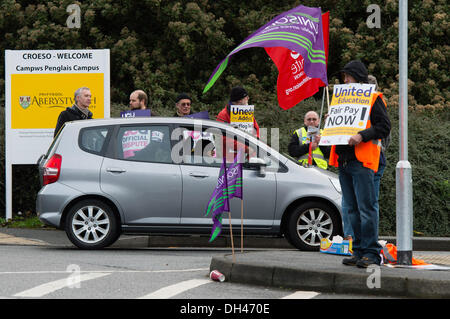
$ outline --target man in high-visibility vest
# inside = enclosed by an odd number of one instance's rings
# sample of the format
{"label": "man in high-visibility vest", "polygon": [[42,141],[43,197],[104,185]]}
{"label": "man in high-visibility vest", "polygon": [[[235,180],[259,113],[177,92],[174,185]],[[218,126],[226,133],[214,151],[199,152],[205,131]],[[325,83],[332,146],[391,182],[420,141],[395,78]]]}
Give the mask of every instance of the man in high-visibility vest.
{"label": "man in high-visibility vest", "polygon": [[319,115],[314,111],[310,111],[305,114],[304,121],[304,126],[298,129],[292,134],[290,142],[288,146],[288,151],[291,156],[297,158],[300,163],[305,166],[308,164],[308,159],[310,146],[311,146],[312,156],[312,165],[316,166],[323,169],[327,169],[328,167],[327,159],[329,156],[330,150],[330,146],[319,146],[320,138],[320,134],[322,131],[314,135],[308,134],[308,127],[318,128],[319,124]]}
{"label": "man in high-visibility vest", "polygon": [[[369,119],[365,129],[350,137],[347,145],[333,145],[330,152],[329,165],[339,167],[339,178],[341,186],[343,199],[343,205],[347,211],[354,234],[352,258],[343,258],[343,264],[364,268],[374,264],[379,265],[381,260],[380,253],[381,247],[378,241],[378,226],[379,220],[376,197],[376,191],[374,183],[374,175],[378,170],[381,147],[381,139],[389,135],[391,124],[387,113],[386,106],[381,93],[375,92],[372,97]],[[368,83],[368,73],[364,64],[360,61],[355,60],[348,63],[341,72],[345,83]]]}

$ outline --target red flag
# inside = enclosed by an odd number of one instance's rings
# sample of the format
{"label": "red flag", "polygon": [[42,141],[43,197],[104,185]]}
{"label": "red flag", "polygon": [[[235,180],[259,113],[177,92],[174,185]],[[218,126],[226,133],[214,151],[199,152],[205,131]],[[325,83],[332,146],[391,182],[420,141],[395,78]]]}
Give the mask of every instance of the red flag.
{"label": "red flag", "polygon": [[[318,78],[309,78],[304,71],[304,58],[298,53],[283,47],[264,48],[274,62],[279,72],[277,83],[277,94],[280,107],[286,110],[294,106],[303,100],[315,94],[320,89],[318,88],[326,85]],[[322,24],[326,61],[328,61],[329,26],[329,12],[322,14]]]}

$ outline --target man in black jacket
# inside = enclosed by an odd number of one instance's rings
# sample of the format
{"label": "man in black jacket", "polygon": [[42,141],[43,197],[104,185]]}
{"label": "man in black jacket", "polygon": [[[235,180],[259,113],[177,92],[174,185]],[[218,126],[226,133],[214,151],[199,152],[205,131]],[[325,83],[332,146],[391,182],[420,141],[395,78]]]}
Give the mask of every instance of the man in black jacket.
{"label": "man in black jacket", "polygon": [[91,103],[91,93],[89,88],[85,87],[81,87],[75,91],[74,97],[75,99],[75,103],[72,107],[68,107],[63,111],[59,115],[54,133],[54,137],[55,137],[65,122],[77,120],[91,119],[93,115],[88,109]]}
{"label": "man in black jacket", "polygon": [[[337,145],[331,149],[330,160],[330,165],[335,165],[337,159],[339,170],[339,178],[343,195],[342,206],[345,227],[345,221],[350,222],[354,234],[353,249],[353,256],[342,260],[344,265],[357,266],[363,268],[373,265],[380,265],[380,253],[381,247],[378,241],[378,229],[379,221],[376,191],[374,181],[374,175],[378,170],[380,154],[380,147],[376,144],[379,140],[388,136],[391,128],[391,124],[387,113],[386,106],[381,94],[376,93],[376,99],[371,106],[368,125],[365,129],[350,137],[347,145]],[[361,61],[355,60],[348,63],[341,71],[345,83],[368,83],[368,71]]]}

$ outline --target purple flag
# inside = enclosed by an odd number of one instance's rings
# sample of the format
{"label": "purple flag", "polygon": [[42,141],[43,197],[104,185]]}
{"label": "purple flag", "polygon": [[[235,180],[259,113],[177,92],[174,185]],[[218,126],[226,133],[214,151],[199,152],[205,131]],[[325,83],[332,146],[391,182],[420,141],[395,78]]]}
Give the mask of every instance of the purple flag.
{"label": "purple flag", "polygon": [[204,89],[203,93],[207,92],[225,69],[232,55],[244,49],[255,47],[284,47],[301,54],[304,58],[304,72],[311,78],[319,78],[327,85],[326,61],[323,37],[321,8],[306,7],[301,5],[279,15],[248,37],[238,46],[226,56],[216,68],[209,79]]}
{"label": "purple flag", "polygon": [[221,233],[222,227],[222,216],[223,212],[229,211],[229,201],[227,193],[228,183],[227,185],[226,168],[226,161],[224,157],[219,173],[218,182],[208,203],[207,208],[206,216],[212,213],[213,226],[212,228],[210,242],[211,242]]}
{"label": "purple flag", "polygon": [[238,152],[232,165],[227,168],[226,165],[226,160],[224,157],[219,173],[218,183],[208,203],[206,215],[212,214],[213,224],[210,241],[211,242],[221,233],[222,227],[222,216],[223,212],[230,211],[229,206],[229,199],[234,197],[243,198],[243,193],[242,189],[243,181],[243,170],[241,158],[241,152]]}
{"label": "purple flag", "polygon": [[236,197],[243,199],[243,170],[241,158],[241,152],[239,151],[234,160],[233,164],[227,168],[227,182],[228,186],[226,194],[227,194],[229,199]]}

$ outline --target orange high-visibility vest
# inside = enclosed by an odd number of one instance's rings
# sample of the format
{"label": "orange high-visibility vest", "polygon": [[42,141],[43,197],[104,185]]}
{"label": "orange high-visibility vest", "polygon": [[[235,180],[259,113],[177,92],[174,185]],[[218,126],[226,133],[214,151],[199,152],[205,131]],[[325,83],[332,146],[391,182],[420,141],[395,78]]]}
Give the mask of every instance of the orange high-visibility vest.
{"label": "orange high-visibility vest", "polygon": [[[375,172],[377,172],[378,168],[381,149],[381,140],[372,140],[367,142],[362,142],[355,146],[355,155],[358,161],[362,162],[363,166],[371,169]],[[336,145],[332,145],[330,153],[329,161],[329,165],[333,166],[338,167],[338,156],[335,151]],[[366,126],[366,129],[371,127],[370,115],[373,106],[378,96],[381,98],[385,105],[385,107],[387,106],[386,102],[382,99],[382,93],[376,92],[373,96],[369,113],[369,119]]]}

